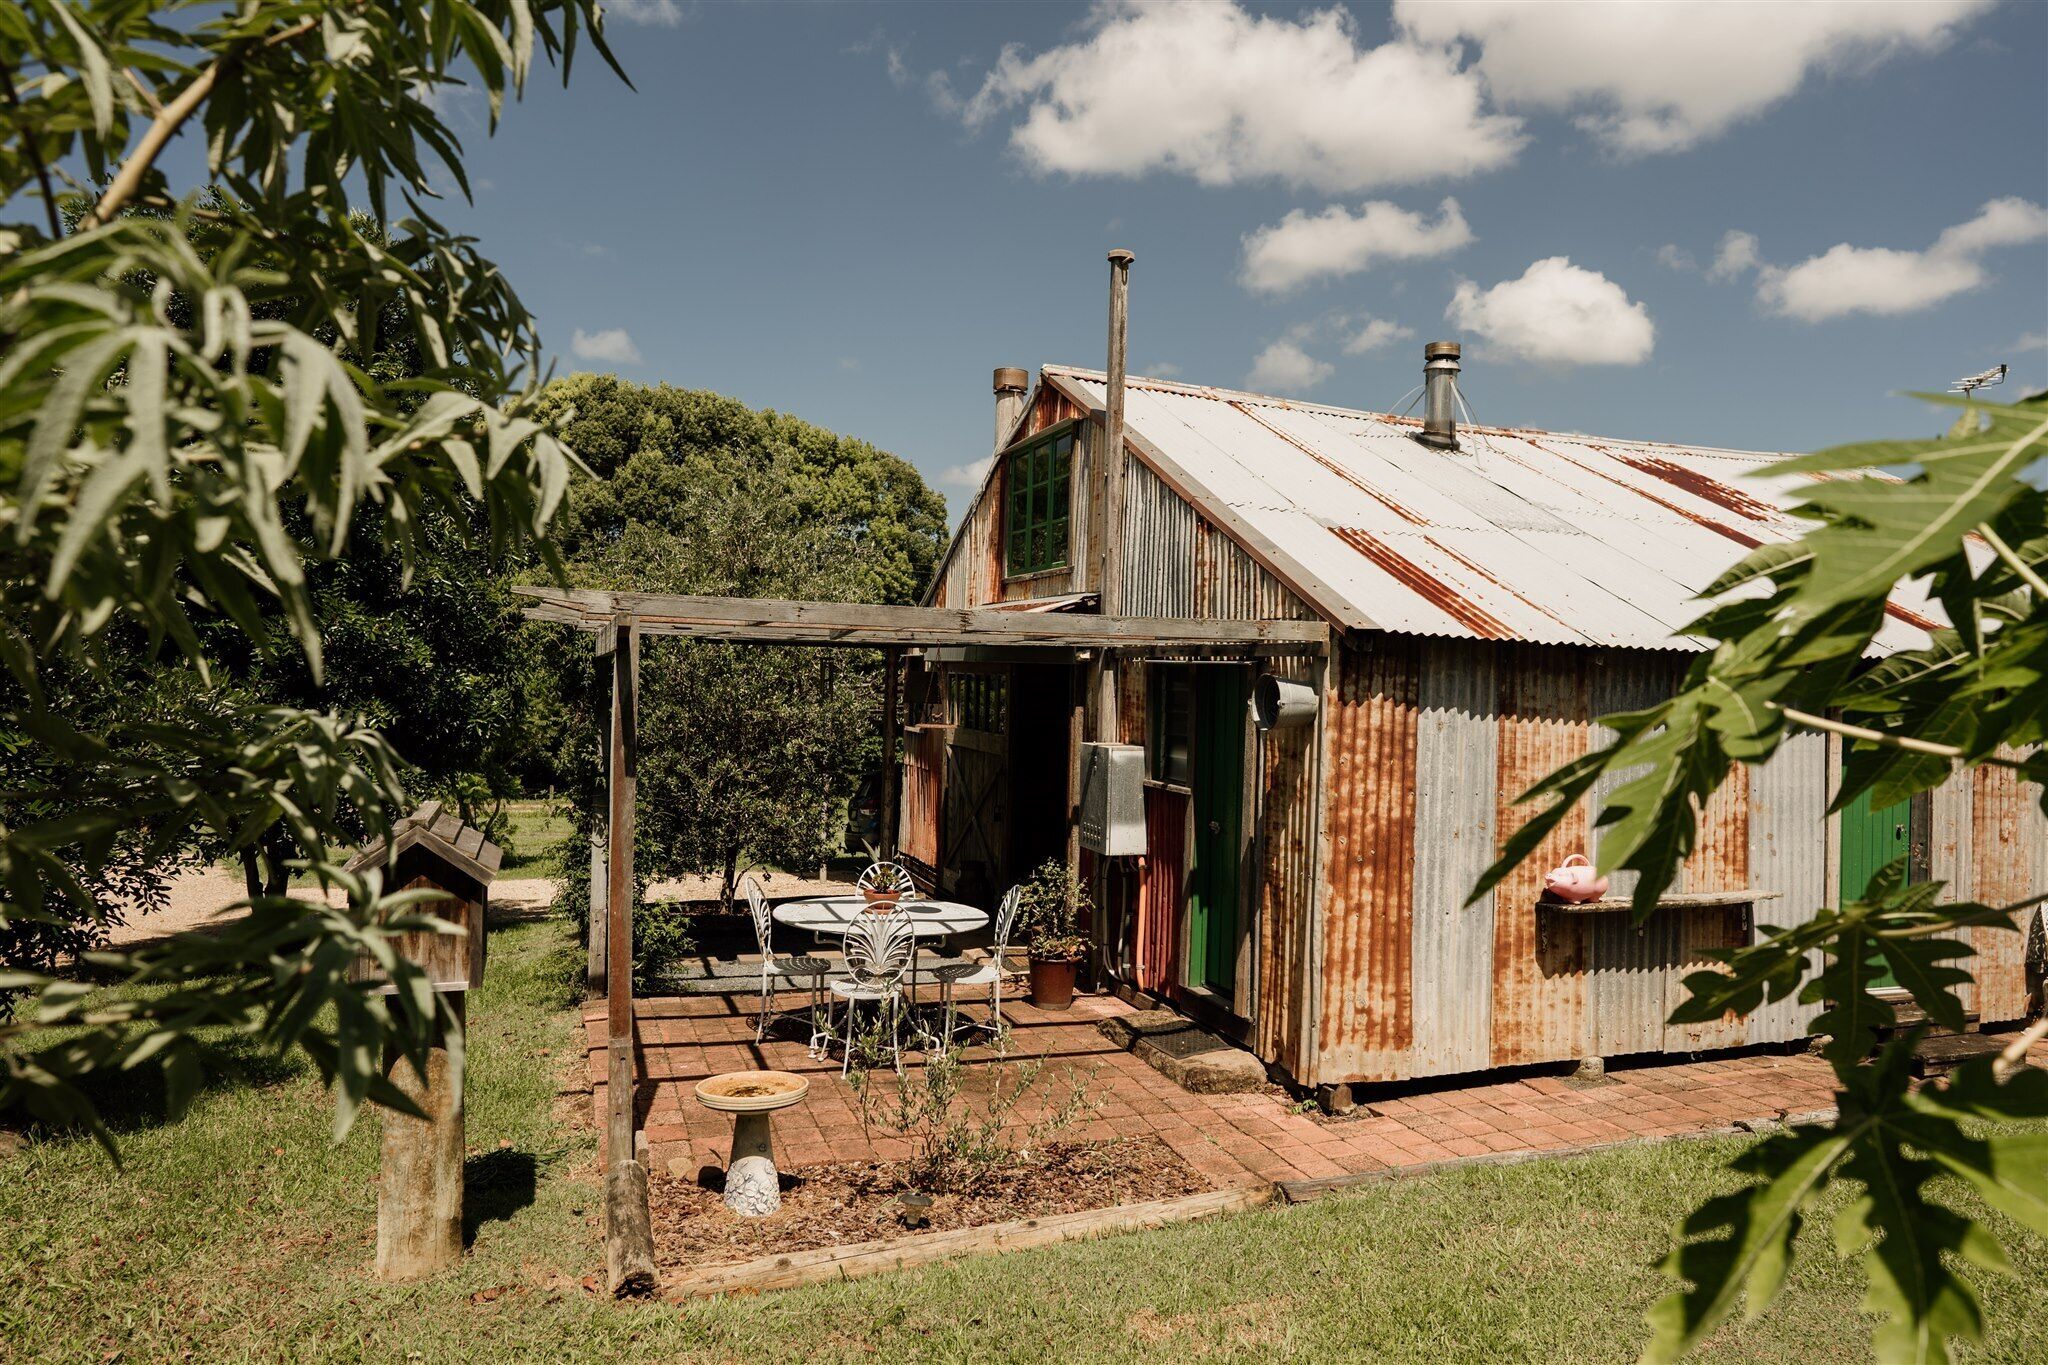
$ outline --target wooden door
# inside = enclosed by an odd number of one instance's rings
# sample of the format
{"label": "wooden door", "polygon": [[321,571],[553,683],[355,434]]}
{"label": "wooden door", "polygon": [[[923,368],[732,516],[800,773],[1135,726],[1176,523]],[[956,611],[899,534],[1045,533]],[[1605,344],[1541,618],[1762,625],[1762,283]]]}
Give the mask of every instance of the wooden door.
{"label": "wooden door", "polygon": [[1248,681],[1245,670],[1233,667],[1195,668],[1194,725],[1191,784],[1194,809],[1193,865],[1189,875],[1187,984],[1231,997],[1235,985],[1239,910],[1245,848],[1243,822],[1245,728]]}

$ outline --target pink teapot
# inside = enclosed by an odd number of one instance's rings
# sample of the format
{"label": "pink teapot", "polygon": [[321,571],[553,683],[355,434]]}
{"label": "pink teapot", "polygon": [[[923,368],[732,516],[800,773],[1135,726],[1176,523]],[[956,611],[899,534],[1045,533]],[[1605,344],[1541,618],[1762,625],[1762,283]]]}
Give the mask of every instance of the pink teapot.
{"label": "pink teapot", "polygon": [[1593,863],[1584,854],[1572,854],[1562,864],[1545,874],[1544,885],[1546,894],[1568,902],[1579,903],[1598,899],[1607,894],[1610,879],[1597,875]]}

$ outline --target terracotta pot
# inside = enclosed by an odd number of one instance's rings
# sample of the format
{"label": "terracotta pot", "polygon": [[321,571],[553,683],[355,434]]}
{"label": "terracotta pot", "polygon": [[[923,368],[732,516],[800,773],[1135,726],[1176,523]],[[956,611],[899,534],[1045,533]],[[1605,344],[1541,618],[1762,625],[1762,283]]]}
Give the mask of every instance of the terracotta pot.
{"label": "terracotta pot", "polygon": [[1049,1010],[1062,1010],[1070,1008],[1073,1000],[1079,963],[1074,960],[1042,960],[1034,958],[1028,963],[1032,1003],[1037,1007]]}
{"label": "terracotta pot", "polygon": [[893,891],[870,889],[862,889],[860,894],[867,903],[865,907],[867,913],[878,914],[886,914],[895,908],[902,893]]}

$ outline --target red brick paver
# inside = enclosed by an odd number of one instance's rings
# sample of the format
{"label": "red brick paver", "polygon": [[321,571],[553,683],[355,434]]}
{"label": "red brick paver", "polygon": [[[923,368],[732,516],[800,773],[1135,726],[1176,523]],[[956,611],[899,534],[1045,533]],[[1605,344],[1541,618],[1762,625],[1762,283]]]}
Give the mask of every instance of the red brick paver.
{"label": "red brick paver", "polygon": [[[1752,1054],[1613,1071],[1605,1084],[1579,1087],[1553,1075],[1478,1080],[1458,1087],[1421,1090],[1371,1102],[1372,1112],[1334,1123],[1296,1110],[1281,1090],[1226,1096],[1190,1095],[1101,1036],[1096,1023],[1131,1008],[1112,997],[1081,997],[1068,1012],[1049,1012],[1005,1001],[1005,1014],[1014,1027],[1008,1060],[1046,1059],[1040,1082],[1015,1115],[1022,1122],[1038,1119],[1071,1090],[1071,1077],[1085,1074],[1094,1107],[1066,1136],[1082,1141],[1154,1133],[1219,1187],[1244,1181],[1322,1178],[1502,1152],[1555,1151],[1635,1137],[1674,1135],[1826,1108],[1833,1103],[1832,1072],[1819,1058]],[[639,1115],[656,1161],[689,1171],[724,1164],[731,1120],[697,1105],[691,1088],[708,1074],[766,1067],[810,1076],[813,1085],[805,1102],[777,1117],[781,1162],[790,1169],[832,1161],[898,1158],[909,1154],[909,1143],[879,1130],[864,1132],[854,1094],[840,1077],[838,1061],[815,1060],[785,1034],[755,1043],[751,997],[685,997],[638,1001],[637,1020],[641,1054]],[[605,1109],[605,1019],[600,1002],[585,1015],[595,1114],[601,1127]],[[984,1046],[969,1049],[968,1090],[1017,1074]]]}

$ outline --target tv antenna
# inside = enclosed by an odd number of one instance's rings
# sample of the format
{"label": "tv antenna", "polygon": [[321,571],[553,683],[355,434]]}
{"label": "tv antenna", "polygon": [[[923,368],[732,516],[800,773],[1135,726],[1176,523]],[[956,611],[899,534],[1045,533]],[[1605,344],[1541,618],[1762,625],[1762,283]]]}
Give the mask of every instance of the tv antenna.
{"label": "tv antenna", "polygon": [[2000,364],[1990,369],[1955,381],[1949,387],[1949,392],[1969,395],[1981,388],[2001,384],[2006,376],[2009,368],[2007,364]]}

